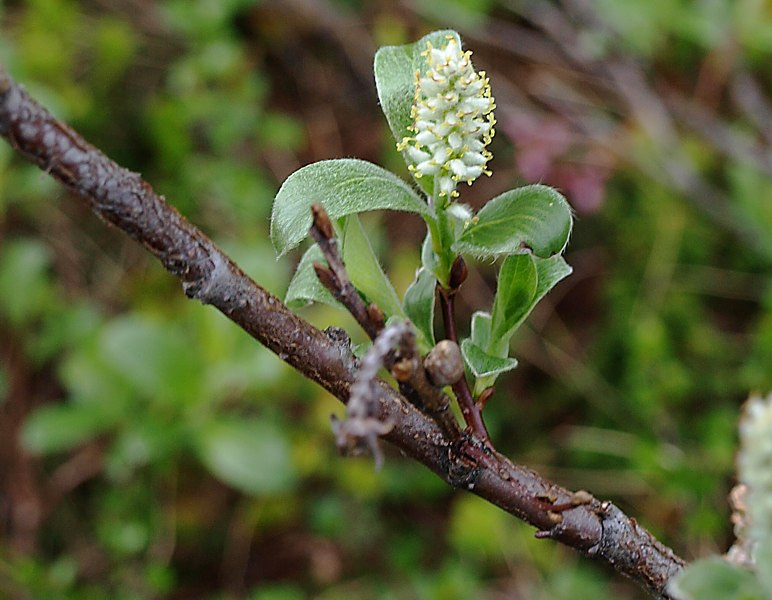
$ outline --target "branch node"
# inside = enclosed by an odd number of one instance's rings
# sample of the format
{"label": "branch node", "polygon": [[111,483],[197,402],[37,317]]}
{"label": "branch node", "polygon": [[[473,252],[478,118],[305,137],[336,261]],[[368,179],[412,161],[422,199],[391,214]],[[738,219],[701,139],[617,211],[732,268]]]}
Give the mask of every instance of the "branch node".
{"label": "branch node", "polygon": [[404,383],[409,381],[414,375],[416,371],[417,365],[415,358],[404,358],[399,360],[392,366],[391,371],[392,376],[399,382]]}
{"label": "branch node", "polygon": [[375,305],[366,306],[364,301],[350,280],[335,238],[335,232],[329,217],[323,207],[315,202],[311,207],[313,223],[309,233],[317,243],[327,262],[328,268],[316,262],[313,266],[320,281],[351,314],[373,341],[383,328],[385,321],[382,311]]}
{"label": "branch node", "polygon": [[378,437],[390,432],[393,427],[392,421],[383,421],[378,416],[378,408],[375,390],[375,380],[387,357],[398,344],[402,344],[405,337],[412,337],[413,333],[408,321],[399,321],[382,330],[362,360],[360,368],[351,387],[346,418],[342,423],[333,417],[332,425],[339,451],[344,452],[366,445],[370,450],[375,460],[376,470],[382,465],[382,454],[377,442]]}
{"label": "branch node", "polygon": [[553,525],[557,525],[563,522],[563,515],[559,512],[551,510],[547,512],[547,514],[549,520]]}
{"label": "branch node", "polygon": [[374,303],[370,303],[367,307],[367,314],[370,321],[375,328],[380,331],[385,327],[385,316],[383,312],[378,305]]}
{"label": "branch node", "polygon": [[182,286],[185,294],[190,298],[195,298],[205,305],[212,304],[215,300],[223,297],[225,291],[231,284],[230,270],[226,261],[223,257],[216,253],[212,253],[208,258],[212,264],[212,269],[203,271],[206,279],[183,280]]}
{"label": "branch node", "polygon": [[537,539],[548,539],[552,537],[552,532],[549,530],[538,530],[534,533],[534,537]]}
{"label": "branch node", "polygon": [[579,506],[590,504],[594,499],[593,495],[589,492],[585,490],[579,490],[572,493],[569,501],[557,504],[555,503],[557,499],[556,497],[537,497],[537,501],[541,503],[546,511],[553,513],[558,513],[566,511]]}

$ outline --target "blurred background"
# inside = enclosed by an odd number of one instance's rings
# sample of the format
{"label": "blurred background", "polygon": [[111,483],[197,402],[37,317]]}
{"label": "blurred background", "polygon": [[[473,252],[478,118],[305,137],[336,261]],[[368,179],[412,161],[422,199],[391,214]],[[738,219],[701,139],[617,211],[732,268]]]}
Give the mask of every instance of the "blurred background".
{"label": "blurred background", "polygon": [[[732,484],[738,412],[749,392],[772,389],[772,3],[761,0],[168,0],[8,0],[0,3],[0,61],[37,98],[113,158],[141,174],[269,290],[282,295],[299,254],[277,262],[267,236],[272,197],[285,177],[307,162],[344,156],[365,158],[408,177],[378,106],[371,62],[378,45],[407,43],[434,29],[456,27],[491,81],[498,108],[492,177],[460,191],[473,207],[516,185],[542,181],[563,190],[577,213],[567,259],[576,271],[542,302],[514,341],[520,367],[503,379],[485,414],[498,449],[563,485],[613,500],[688,559],[725,550],[732,540],[726,496]],[[533,540],[533,529],[470,495],[454,492],[431,473],[389,449],[383,472],[375,473],[370,459],[343,459],[335,453],[328,417],[343,408],[212,310],[185,299],[176,280],[120,232],[105,226],[55,182],[18,159],[4,141],[0,146],[0,597],[14,599],[467,599],[504,600],[644,598],[644,594],[608,569],[551,542]],[[402,293],[414,276],[423,229],[417,216],[376,213],[367,222],[387,270]],[[496,266],[485,263],[461,292],[461,311],[466,316],[491,302]],[[328,307],[310,307],[302,313],[318,325],[355,328],[346,316]]]}

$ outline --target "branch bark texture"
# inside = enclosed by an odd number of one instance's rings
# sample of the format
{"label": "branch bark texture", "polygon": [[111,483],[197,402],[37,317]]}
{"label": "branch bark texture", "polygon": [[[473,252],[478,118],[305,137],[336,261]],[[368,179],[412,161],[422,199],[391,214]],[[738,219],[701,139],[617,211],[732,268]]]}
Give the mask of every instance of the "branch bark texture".
{"label": "branch bark texture", "polygon": [[[32,99],[0,66],[0,132],[17,152],[78,194],[101,219],[119,228],[157,257],[167,270],[180,279],[185,295],[213,306],[304,375],[346,403],[358,366],[350,351],[347,334],[334,328],[322,332],[286,308],[280,301],[252,280],[200,230],[187,221],[138,175],[116,164]],[[667,598],[666,584],[686,563],[610,502],[571,492],[548,481],[530,469],[518,465],[471,437],[449,440],[434,420],[420,411],[386,383],[378,382],[375,390],[380,421],[395,423],[385,438],[409,456],[427,466],[454,487],[467,489],[537,528],[537,536],[555,539],[586,555],[603,561],[645,587],[654,597]]]}

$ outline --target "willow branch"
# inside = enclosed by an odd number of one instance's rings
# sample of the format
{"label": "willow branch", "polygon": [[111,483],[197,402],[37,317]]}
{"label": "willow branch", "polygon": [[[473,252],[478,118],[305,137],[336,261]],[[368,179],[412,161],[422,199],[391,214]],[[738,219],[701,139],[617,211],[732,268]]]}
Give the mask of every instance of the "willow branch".
{"label": "willow branch", "polygon": [[[379,307],[373,303],[366,305],[351,281],[340,253],[332,224],[324,208],[318,204],[313,204],[311,208],[313,221],[309,233],[317,243],[328,264],[327,267],[315,262],[313,266],[318,279],[337,301],[343,305],[374,342],[385,328],[385,318]],[[455,441],[461,437],[461,431],[450,409],[450,399],[443,391],[441,386],[435,386],[429,379],[415,343],[415,335],[406,333],[402,338],[398,349],[391,349],[380,360],[382,366],[390,370],[397,381],[402,395],[415,406],[435,420],[448,440]]]}
{"label": "willow branch", "polygon": [[332,224],[324,208],[319,203],[311,206],[313,222],[310,232],[328,263],[327,267],[315,262],[313,266],[317,276],[324,287],[345,307],[367,334],[371,340],[375,340],[385,326],[384,315],[378,306],[374,304],[367,306],[353,285],[345,268],[344,263],[339,251]]}
{"label": "willow branch", "polygon": [[[8,140],[15,150],[81,197],[100,218],[120,229],[151,252],[169,272],[179,278],[186,295],[214,307],[304,375],[346,403],[356,371],[347,336],[340,330],[320,331],[287,309],[279,300],[257,284],[197,228],[187,221],[138,175],[119,166],[34,101],[0,66],[0,134]],[[465,488],[537,528],[539,537],[552,538],[611,565],[614,569],[640,583],[657,598],[668,598],[665,587],[669,579],[684,566],[684,561],[611,503],[571,492],[548,481],[530,469],[511,463],[507,458],[466,438],[450,441],[434,420],[419,411],[395,390],[379,380],[373,387],[379,421],[394,423],[393,429],[383,437],[408,455],[427,466],[454,487]]]}

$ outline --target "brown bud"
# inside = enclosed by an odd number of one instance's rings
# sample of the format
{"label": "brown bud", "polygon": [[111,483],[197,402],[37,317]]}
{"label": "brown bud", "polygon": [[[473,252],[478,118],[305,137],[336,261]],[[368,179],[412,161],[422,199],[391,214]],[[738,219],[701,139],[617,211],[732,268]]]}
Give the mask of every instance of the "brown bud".
{"label": "brown bud", "polygon": [[324,238],[328,239],[332,239],[334,235],[332,224],[324,208],[318,203],[314,203],[311,207],[314,227],[319,231]]}
{"label": "brown bud", "polygon": [[424,360],[424,366],[432,382],[435,386],[442,387],[446,385],[451,385],[459,381],[464,374],[464,362],[458,344],[450,340],[442,340],[435,345]]}
{"label": "brown bud", "polygon": [[453,263],[451,267],[448,284],[450,288],[454,290],[459,288],[467,278],[468,274],[468,269],[462,256],[458,255]]}
{"label": "brown bud", "polygon": [[416,365],[414,359],[403,359],[399,361],[392,367],[391,372],[394,377],[397,381],[404,382],[408,381],[412,376],[415,371]]}
{"label": "brown bud", "polygon": [[495,391],[495,387],[491,386],[482,391],[478,397],[477,402],[481,410],[484,408],[488,400],[491,398]]}
{"label": "brown bud", "polygon": [[334,294],[339,293],[339,286],[337,278],[331,270],[327,267],[318,262],[314,262],[313,267],[317,277],[324,287]]}
{"label": "brown bud", "polygon": [[556,525],[561,524],[564,518],[562,514],[558,512],[548,511],[547,513],[548,519],[552,525]]}
{"label": "brown bud", "polygon": [[382,329],[385,325],[385,318],[384,314],[380,308],[374,303],[372,303],[367,306],[367,311],[368,317],[370,321],[378,330]]}
{"label": "brown bud", "polygon": [[572,494],[571,499],[571,503],[575,506],[590,504],[594,498],[593,498],[592,494],[585,490],[578,490]]}

